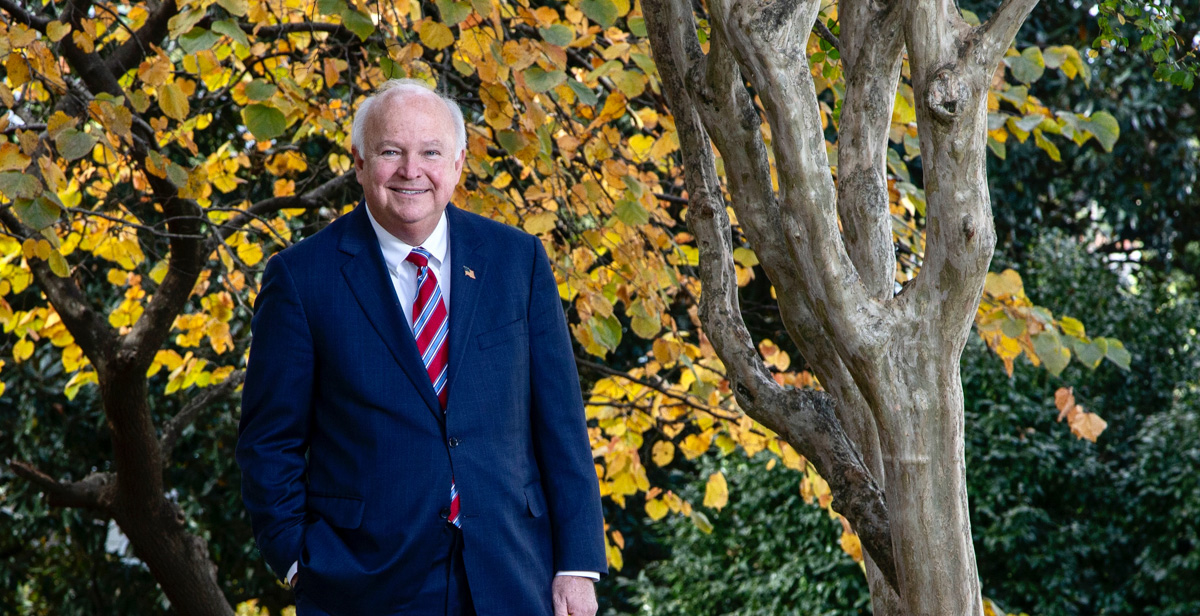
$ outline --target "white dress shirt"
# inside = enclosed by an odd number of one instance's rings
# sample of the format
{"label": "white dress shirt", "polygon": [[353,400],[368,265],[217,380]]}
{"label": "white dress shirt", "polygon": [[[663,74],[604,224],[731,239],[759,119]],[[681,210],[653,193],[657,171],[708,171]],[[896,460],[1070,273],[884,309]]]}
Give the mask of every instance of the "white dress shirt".
{"label": "white dress shirt", "polygon": [[[415,248],[392,235],[377,222],[367,207],[367,214],[378,240],[386,267],[408,324],[412,327],[412,310],[417,291],[417,266],[407,261],[407,257]],[[433,232],[420,246],[432,255],[427,265],[432,268],[448,311],[451,287],[450,241],[446,215],[444,210]],[[569,575],[599,580],[599,572],[583,571],[559,571],[556,576]],[[298,561],[289,570],[286,578],[290,584],[298,570]]]}

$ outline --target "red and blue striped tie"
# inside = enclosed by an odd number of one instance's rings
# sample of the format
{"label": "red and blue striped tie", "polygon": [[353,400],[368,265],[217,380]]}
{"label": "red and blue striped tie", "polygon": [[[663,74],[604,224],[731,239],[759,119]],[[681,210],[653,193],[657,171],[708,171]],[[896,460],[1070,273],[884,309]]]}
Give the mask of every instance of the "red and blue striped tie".
{"label": "red and blue striped tie", "polygon": [[[446,409],[448,392],[446,387],[448,362],[448,314],[435,273],[427,264],[432,255],[422,247],[412,249],[406,260],[417,267],[417,290],[412,309],[412,328],[419,352],[443,411]],[[446,520],[457,527],[462,527],[459,515],[459,495],[452,477],[450,513]]]}

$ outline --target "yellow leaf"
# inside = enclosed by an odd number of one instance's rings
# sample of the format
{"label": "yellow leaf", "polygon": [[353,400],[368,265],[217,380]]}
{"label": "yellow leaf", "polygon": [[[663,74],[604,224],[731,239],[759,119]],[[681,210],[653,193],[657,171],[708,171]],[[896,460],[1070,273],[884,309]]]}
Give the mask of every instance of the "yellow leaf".
{"label": "yellow leaf", "polygon": [[1064,316],[1060,319],[1059,324],[1064,334],[1077,338],[1082,339],[1086,337],[1084,325],[1078,320],[1071,317]]}
{"label": "yellow leaf", "polygon": [[670,463],[673,459],[675,451],[675,447],[673,443],[669,441],[663,440],[655,443],[652,449],[652,459],[657,466],[663,467]]}
{"label": "yellow leaf", "polygon": [[262,260],[263,252],[260,245],[254,242],[247,241],[240,244],[236,248],[239,259],[248,266],[254,266]]}
{"label": "yellow leaf", "polygon": [[652,136],[639,134],[630,138],[628,142],[636,159],[642,160],[646,159],[653,146],[655,141]]}
{"label": "yellow leaf", "polygon": [[160,89],[158,100],[160,108],[169,117],[181,122],[187,119],[189,108],[189,103],[186,96],[177,84],[173,83],[163,85]]}
{"label": "yellow leaf", "polygon": [[703,503],[705,506],[719,510],[728,504],[728,488],[726,480],[722,472],[719,471],[710,475],[706,485],[706,491]]}
{"label": "yellow leaf", "polygon": [[32,354],[34,349],[34,345],[32,341],[28,339],[22,339],[15,344],[12,352],[14,361],[19,363],[29,358]]}
{"label": "yellow leaf", "polygon": [[851,556],[855,562],[862,562],[863,558],[861,541],[859,537],[855,534],[847,532],[843,532],[840,539],[840,544],[844,552]]}
{"label": "yellow leaf", "polygon": [[23,85],[29,81],[30,75],[29,65],[21,53],[10,52],[6,62],[5,66],[10,87],[14,89]]}
{"label": "yellow leaf", "polygon": [[999,274],[988,272],[985,281],[985,292],[997,297],[1008,296],[1016,298],[1019,297],[1024,297],[1023,284],[1019,274],[1015,271],[1011,269],[1007,269]]}
{"label": "yellow leaf", "polygon": [[526,218],[523,228],[529,233],[535,235],[540,235],[546,233],[555,228],[557,220],[557,215],[552,212],[542,212]]}
{"label": "yellow leaf", "polygon": [[440,22],[430,20],[426,20],[418,27],[418,31],[422,44],[431,49],[438,50],[443,49],[454,43],[454,37],[449,27]]}
{"label": "yellow leaf", "polygon": [[[707,451],[711,444],[713,436],[713,432],[711,429],[699,434],[692,434],[686,437],[679,446],[686,458],[690,460],[695,459]],[[685,374],[690,374],[690,372],[685,372]]]}
{"label": "yellow leaf", "polygon": [[46,36],[50,37],[50,41],[58,42],[71,31],[71,24],[65,24],[60,21],[53,21],[46,25]]}
{"label": "yellow leaf", "polygon": [[20,147],[16,143],[7,142],[0,145],[0,172],[5,171],[22,171],[28,166],[31,161],[30,157],[21,152]]}
{"label": "yellow leaf", "polygon": [[647,514],[652,520],[657,521],[665,517],[669,510],[669,506],[660,499],[654,499],[646,501],[645,510]]}

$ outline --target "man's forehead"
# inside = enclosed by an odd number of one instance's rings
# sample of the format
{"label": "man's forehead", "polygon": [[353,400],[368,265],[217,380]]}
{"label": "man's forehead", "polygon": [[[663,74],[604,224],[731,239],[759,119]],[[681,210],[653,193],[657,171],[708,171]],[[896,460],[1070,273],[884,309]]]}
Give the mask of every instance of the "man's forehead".
{"label": "man's forehead", "polygon": [[454,119],[444,102],[434,93],[401,92],[381,99],[370,107],[368,122],[376,130],[370,131],[378,139],[382,140],[394,137],[392,129],[399,128],[419,132],[418,139],[423,143],[438,143],[449,140],[453,141]]}

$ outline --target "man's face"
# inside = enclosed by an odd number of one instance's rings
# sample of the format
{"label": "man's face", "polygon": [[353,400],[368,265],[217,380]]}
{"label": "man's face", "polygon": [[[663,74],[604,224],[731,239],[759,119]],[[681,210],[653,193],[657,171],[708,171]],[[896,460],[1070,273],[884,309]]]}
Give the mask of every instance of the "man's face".
{"label": "man's face", "polygon": [[356,176],[363,189],[366,202],[376,220],[393,235],[411,245],[418,245],[431,234],[460,180],[465,153],[455,153],[454,120],[443,102],[431,93],[395,95],[378,101],[370,110],[364,128],[363,151],[354,150]]}

